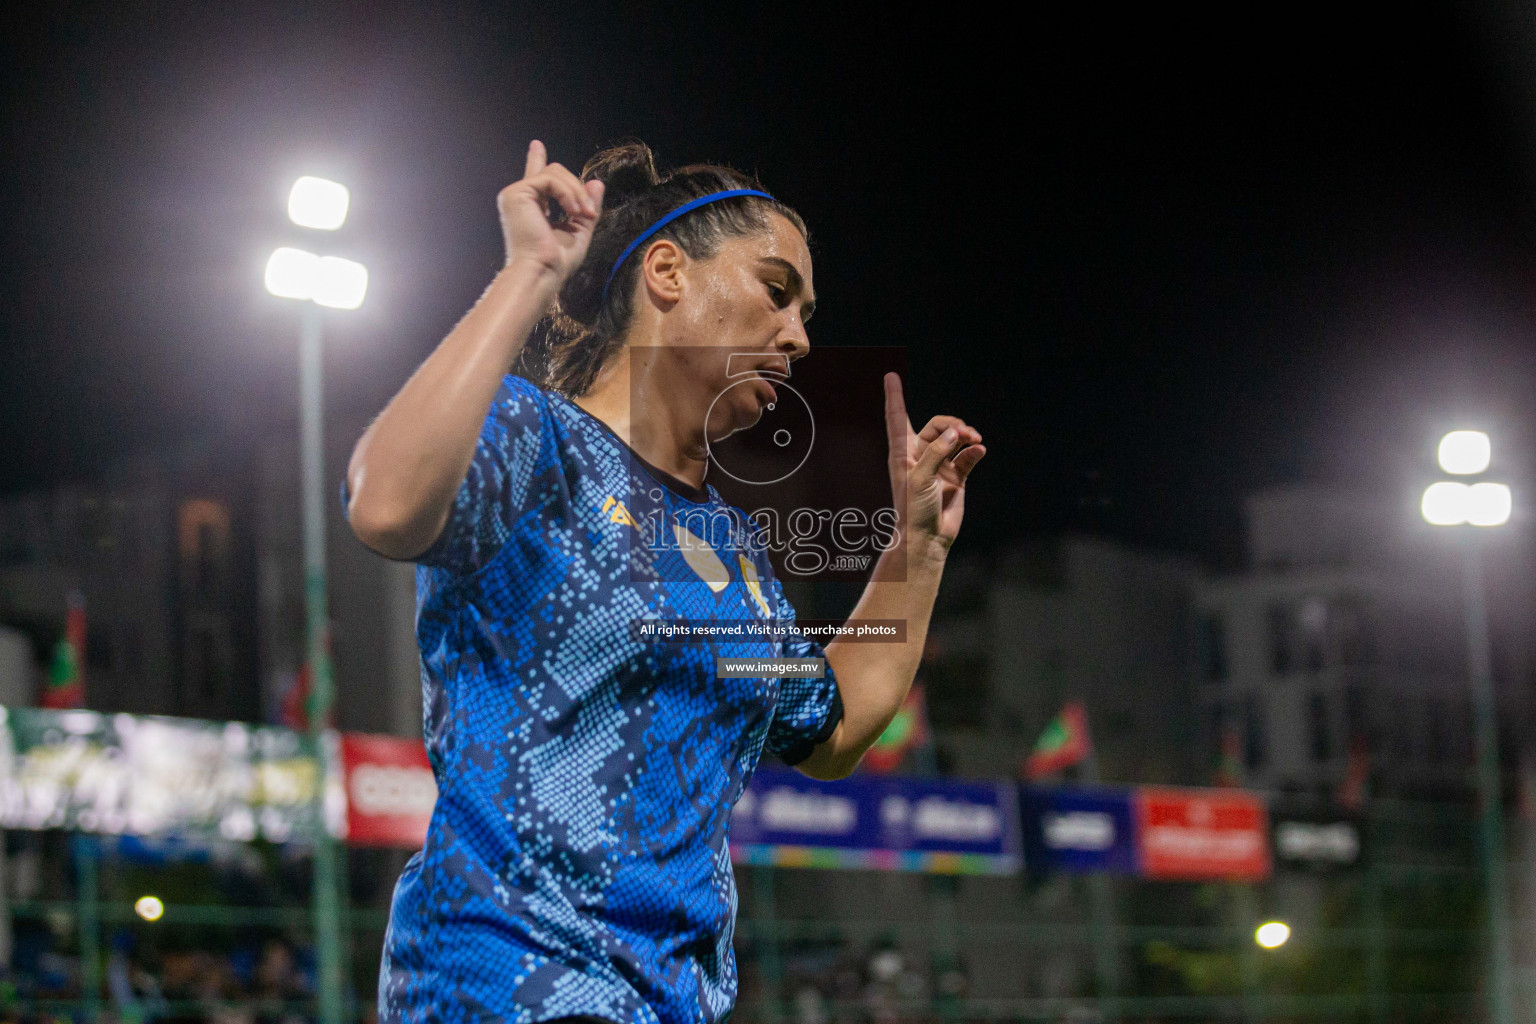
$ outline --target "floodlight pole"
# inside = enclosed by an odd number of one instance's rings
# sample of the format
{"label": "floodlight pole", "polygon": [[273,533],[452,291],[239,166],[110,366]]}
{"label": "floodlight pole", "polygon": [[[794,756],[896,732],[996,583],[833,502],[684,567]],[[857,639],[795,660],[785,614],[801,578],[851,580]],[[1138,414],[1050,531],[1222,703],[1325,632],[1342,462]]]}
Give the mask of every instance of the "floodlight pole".
{"label": "floodlight pole", "polygon": [[102,978],[100,936],[99,837],[76,831],[72,837],[77,887],[77,924],[80,946],[82,1000],[85,1020],[94,1024],[101,1020],[101,992]]}
{"label": "floodlight pole", "polygon": [[[1119,1019],[1120,973],[1120,937],[1116,917],[1115,894],[1111,879],[1103,873],[1096,872],[1089,875],[1087,880],[1091,907],[1091,931],[1095,948],[1095,978],[1100,1009],[1111,1020]],[[1083,781],[1091,786],[1099,786],[1101,780],[1096,747],[1090,743],[1083,764]]]}
{"label": "floodlight pole", "polygon": [[303,536],[306,636],[311,691],[308,697],[308,726],[317,768],[314,798],[316,829],[314,853],[313,896],[320,1018],[321,1024],[343,1024],[338,848],[326,823],[327,758],[324,743],[333,701],[334,688],[329,646],[325,545],[322,372],[323,333],[320,309],[308,301],[302,306],[300,340],[300,381]]}
{"label": "floodlight pole", "polygon": [[1463,595],[1469,659],[1469,672],[1475,720],[1474,732],[1477,749],[1477,774],[1481,809],[1480,822],[1481,842],[1487,901],[1489,949],[1489,1018],[1492,1024],[1513,1024],[1513,979],[1511,959],[1511,929],[1506,897],[1508,892],[1502,814],[1502,794],[1495,698],[1492,682],[1490,644],[1481,552],[1476,528],[1463,527]]}

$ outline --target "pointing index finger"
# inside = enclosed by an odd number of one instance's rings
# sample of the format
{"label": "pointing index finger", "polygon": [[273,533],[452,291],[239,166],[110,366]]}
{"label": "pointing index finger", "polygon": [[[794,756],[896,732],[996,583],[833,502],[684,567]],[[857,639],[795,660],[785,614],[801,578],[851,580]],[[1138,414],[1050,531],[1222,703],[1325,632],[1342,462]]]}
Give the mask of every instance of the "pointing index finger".
{"label": "pointing index finger", "polygon": [[525,178],[530,177],[542,171],[547,163],[547,155],[544,145],[540,140],[535,139],[530,142],[525,165]]}
{"label": "pointing index finger", "polygon": [[899,375],[893,371],[885,374],[884,379],[886,402],[886,422],[889,445],[892,453],[905,453],[907,440],[912,431],[905,405],[901,379]]}

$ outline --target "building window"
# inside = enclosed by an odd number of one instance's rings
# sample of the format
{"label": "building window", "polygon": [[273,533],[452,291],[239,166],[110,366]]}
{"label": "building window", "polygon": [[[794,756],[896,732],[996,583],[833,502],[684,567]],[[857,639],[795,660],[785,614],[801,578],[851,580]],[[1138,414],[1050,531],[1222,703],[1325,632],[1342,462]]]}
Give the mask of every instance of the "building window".
{"label": "building window", "polygon": [[1372,660],[1371,639],[1369,633],[1366,609],[1363,599],[1356,597],[1346,597],[1335,600],[1331,609],[1330,622],[1334,646],[1339,663],[1345,666],[1359,666],[1367,664]]}
{"label": "building window", "polygon": [[192,499],[183,503],[178,512],[178,544],[183,588],[189,597],[198,603],[218,600],[229,577],[230,542],[231,532],[229,510],[221,503],[205,499]]}
{"label": "building window", "polygon": [[1271,670],[1276,674],[1285,674],[1292,670],[1293,626],[1291,610],[1285,604],[1275,603],[1268,606],[1266,618]]}
{"label": "building window", "polygon": [[183,714],[196,714],[210,705],[214,706],[227,695],[230,672],[230,656],[227,638],[212,626],[195,626],[188,630],[184,638],[182,669],[178,687],[178,702],[190,705],[178,712]]}
{"label": "building window", "polygon": [[1312,759],[1316,762],[1327,762],[1333,755],[1333,744],[1328,702],[1326,694],[1320,691],[1314,691],[1309,696],[1308,715],[1311,751]]}
{"label": "building window", "polygon": [[196,580],[195,588],[198,593],[207,594],[214,593],[218,584],[218,567],[223,538],[217,526],[210,522],[201,522],[197,528],[197,555],[193,572]]}
{"label": "building window", "polygon": [[1251,692],[1244,699],[1244,748],[1245,766],[1249,771],[1261,770],[1267,758],[1267,746],[1266,725],[1260,695]]}
{"label": "building window", "polygon": [[1203,677],[1209,681],[1217,682],[1227,680],[1228,670],[1224,621],[1219,613],[1209,612],[1200,615],[1197,621],[1197,646]]}
{"label": "building window", "polygon": [[1297,616],[1301,642],[1301,661],[1306,670],[1312,672],[1320,671],[1325,666],[1326,660],[1328,612],[1327,605],[1321,598],[1311,598],[1301,605]]}

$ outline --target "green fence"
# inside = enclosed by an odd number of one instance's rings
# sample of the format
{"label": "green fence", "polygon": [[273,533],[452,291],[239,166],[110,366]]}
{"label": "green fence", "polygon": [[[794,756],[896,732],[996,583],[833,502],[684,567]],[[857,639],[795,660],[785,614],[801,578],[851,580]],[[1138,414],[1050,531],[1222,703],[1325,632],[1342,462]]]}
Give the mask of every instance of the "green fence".
{"label": "green fence", "polygon": [[[1099,876],[960,877],[759,867],[739,868],[740,914],[736,938],[741,994],[734,1020],[748,1024],[832,1024],[898,1021],[1481,1021],[1486,952],[1483,887],[1472,808],[1382,801],[1367,815],[1367,864],[1330,873],[1282,872],[1260,884],[1157,882]],[[82,1019],[213,1018],[233,1008],[216,999],[121,1003],[106,979],[115,934],[127,932],[157,946],[220,948],[239,936],[282,935],[301,945],[313,933],[308,887],[289,852],[289,877],[249,904],[220,898],[206,866],[143,867],[90,856],[91,844],[55,839],[49,848],[74,852],[65,896],[10,903],[9,913],[18,929],[48,927],[63,955],[79,966],[77,990],[25,995],[11,987],[3,999],[5,1013]],[[403,855],[353,850],[346,857],[354,899],[345,909],[348,1009],[353,1019],[371,1019],[387,898]],[[1536,864],[1523,831],[1511,841],[1509,900],[1515,917],[1520,1019],[1536,1020],[1536,915],[1530,912]],[[316,1015],[312,998],[233,1000],[239,1013]],[[1272,917],[1292,925],[1291,941],[1272,951],[1255,945],[1254,927]],[[165,900],[164,916],[152,923],[137,916],[133,900],[150,886]]]}
{"label": "green fence", "polygon": [[[740,871],[743,910],[737,938],[743,974],[737,1021],[810,1023],[890,1020],[1357,1021],[1483,1021],[1487,946],[1484,885],[1472,807],[1379,800],[1365,819],[1367,860],[1361,867],[1330,872],[1281,871],[1263,883],[1174,883],[1094,876],[890,880],[859,873]],[[1513,823],[1508,896],[1515,920],[1518,1020],[1536,1020],[1536,904],[1536,861],[1518,855],[1531,849],[1529,823]],[[1266,951],[1254,941],[1258,923],[1284,919],[1294,930],[1284,946]],[[870,966],[881,951],[896,951],[904,967],[893,981],[872,980]]]}

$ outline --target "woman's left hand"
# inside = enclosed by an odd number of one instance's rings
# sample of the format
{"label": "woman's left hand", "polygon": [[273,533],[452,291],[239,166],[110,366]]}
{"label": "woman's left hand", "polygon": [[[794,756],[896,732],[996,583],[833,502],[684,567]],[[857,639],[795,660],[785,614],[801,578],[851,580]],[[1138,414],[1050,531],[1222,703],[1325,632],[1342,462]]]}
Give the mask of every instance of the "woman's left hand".
{"label": "woman's left hand", "polygon": [[918,432],[914,432],[905,407],[901,378],[894,371],[885,375],[885,414],[889,446],[889,466],[894,507],[900,517],[899,527],[908,546],[929,544],[944,554],[957,536],[963,519],[965,486],[968,475],[985,454],[980,432],[953,416],[935,416]]}

